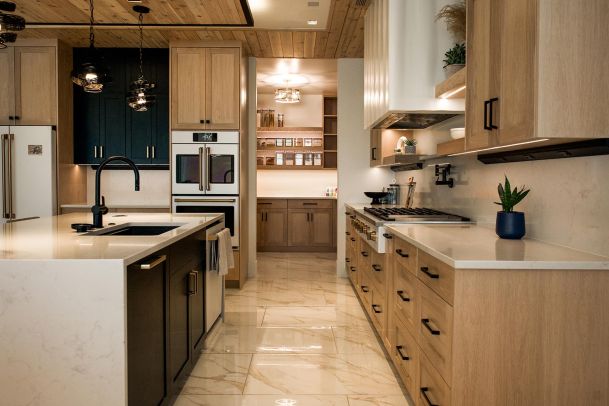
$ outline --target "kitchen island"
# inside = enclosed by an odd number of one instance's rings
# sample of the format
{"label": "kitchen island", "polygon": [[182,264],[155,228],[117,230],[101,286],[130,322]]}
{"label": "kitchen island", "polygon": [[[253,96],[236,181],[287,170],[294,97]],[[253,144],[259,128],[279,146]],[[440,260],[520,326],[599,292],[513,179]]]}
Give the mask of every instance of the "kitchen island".
{"label": "kitchen island", "polygon": [[42,404],[47,405],[114,405],[166,403],[190,369],[205,332],[203,285],[205,266],[206,229],[224,225],[224,215],[134,214],[107,214],[104,228],[120,228],[125,225],[177,227],[157,235],[104,235],[78,234],[71,229],[71,223],[89,223],[91,214],[76,213],[2,225],[0,245],[0,370],[0,391],[3,404],[18,405]]}

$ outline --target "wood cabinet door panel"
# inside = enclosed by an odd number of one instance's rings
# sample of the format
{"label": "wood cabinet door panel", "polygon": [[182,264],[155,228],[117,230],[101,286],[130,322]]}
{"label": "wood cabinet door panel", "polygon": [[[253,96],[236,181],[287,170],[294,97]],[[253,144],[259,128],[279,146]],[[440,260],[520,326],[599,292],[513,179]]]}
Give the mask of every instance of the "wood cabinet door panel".
{"label": "wood cabinet door panel", "polygon": [[239,48],[208,48],[206,55],[206,96],[205,118],[210,121],[207,125],[206,129],[231,129],[238,130],[240,116],[239,71],[240,61]]}
{"label": "wood cabinet door panel", "polygon": [[382,141],[382,130],[378,129],[371,129],[370,132],[370,166],[373,167],[382,164],[382,147],[381,149]]}
{"label": "wood cabinet door panel", "polygon": [[0,49],[0,77],[3,78],[0,82],[0,125],[9,125],[14,124],[14,121],[9,118],[15,115],[15,107],[14,103],[15,99],[14,76],[14,48],[10,47],[4,49]]}
{"label": "wood cabinet door panel", "polygon": [[286,246],[288,243],[288,237],[287,233],[288,227],[288,217],[287,210],[281,209],[268,209],[270,210],[265,210],[263,231],[264,235],[263,237],[264,245],[271,246]]}
{"label": "wood cabinet door panel", "polygon": [[179,379],[181,374],[188,363],[189,359],[190,338],[189,331],[189,307],[188,284],[188,276],[191,269],[188,267],[182,267],[170,277],[169,310],[169,376],[171,384],[174,385]]}
{"label": "wood cabinet door panel", "polygon": [[57,106],[56,47],[15,47],[15,82],[16,86],[15,99],[15,113],[19,118],[17,125],[52,125],[57,124],[56,114]]}
{"label": "wood cabinet door panel", "polygon": [[487,147],[492,145],[493,133],[485,128],[485,102],[494,96],[490,95],[491,67],[491,0],[467,0],[467,52],[466,125],[466,150],[473,150]]}
{"label": "wood cabinet door panel", "polygon": [[206,86],[205,65],[206,54],[204,48],[175,48],[171,50],[171,105],[172,129],[206,129],[205,121],[206,105],[205,90]]}
{"label": "wood cabinet door panel", "polygon": [[333,209],[314,209],[310,211],[310,221],[311,225],[310,230],[310,245],[318,247],[331,247],[333,244]]}
{"label": "wood cabinet door panel", "polygon": [[493,106],[493,124],[499,127],[499,144],[504,145],[523,141],[534,137],[536,78],[536,54],[537,0],[501,0],[499,9],[501,14],[501,23],[492,22],[500,31],[498,48],[501,54],[493,60],[498,61],[497,73],[499,80],[499,99]]}
{"label": "wood cabinet door panel", "polygon": [[288,246],[308,246],[310,242],[311,228],[311,222],[309,221],[310,215],[310,211],[306,209],[290,209],[288,212]]}

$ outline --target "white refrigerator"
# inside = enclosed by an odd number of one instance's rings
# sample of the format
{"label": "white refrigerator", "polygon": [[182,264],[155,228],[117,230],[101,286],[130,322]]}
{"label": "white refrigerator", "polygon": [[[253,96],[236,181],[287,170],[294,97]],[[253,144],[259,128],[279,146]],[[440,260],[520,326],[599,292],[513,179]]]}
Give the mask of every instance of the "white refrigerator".
{"label": "white refrigerator", "polygon": [[0,223],[37,217],[51,216],[56,214],[56,135],[52,126],[0,126],[1,155],[0,160],[0,177],[2,184],[0,195],[2,202],[2,216]]}

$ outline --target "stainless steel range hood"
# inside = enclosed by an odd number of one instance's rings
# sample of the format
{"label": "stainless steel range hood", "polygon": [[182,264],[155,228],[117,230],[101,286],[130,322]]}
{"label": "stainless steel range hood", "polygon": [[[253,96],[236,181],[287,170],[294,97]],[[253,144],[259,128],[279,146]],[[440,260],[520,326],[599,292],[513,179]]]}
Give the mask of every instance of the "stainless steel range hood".
{"label": "stainless steel range hood", "polygon": [[446,78],[443,69],[444,53],[454,46],[454,42],[447,30],[444,22],[435,20],[435,16],[442,7],[455,0],[371,0],[366,14],[365,25],[364,80],[364,122],[366,128],[379,129],[424,129],[443,121],[464,113],[465,107],[465,99],[444,99],[436,97],[436,85],[443,82]]}

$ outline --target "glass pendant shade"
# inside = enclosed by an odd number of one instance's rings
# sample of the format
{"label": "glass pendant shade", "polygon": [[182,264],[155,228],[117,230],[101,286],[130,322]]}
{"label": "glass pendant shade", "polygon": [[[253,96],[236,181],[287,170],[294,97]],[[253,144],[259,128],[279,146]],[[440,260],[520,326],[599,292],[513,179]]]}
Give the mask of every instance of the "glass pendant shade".
{"label": "glass pendant shade", "polygon": [[129,107],[138,112],[144,112],[148,110],[148,108],[154,104],[156,100],[156,96],[150,93],[151,89],[155,88],[157,84],[149,82],[143,78],[139,78],[130,85],[130,91],[127,100]]}
{"label": "glass pendant shade", "polygon": [[280,88],[275,90],[275,101],[278,103],[283,103],[287,104],[298,103],[301,101],[300,90],[292,88]]}

